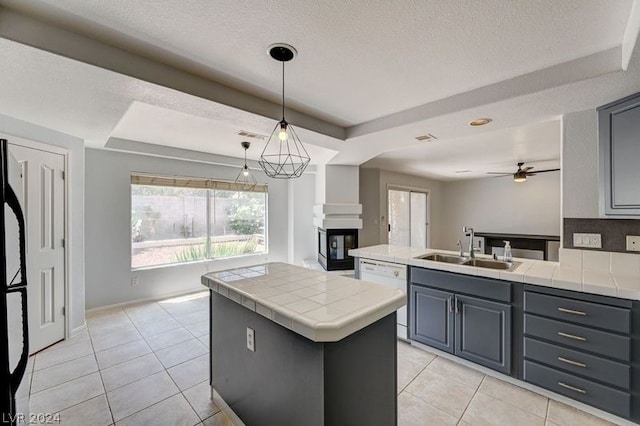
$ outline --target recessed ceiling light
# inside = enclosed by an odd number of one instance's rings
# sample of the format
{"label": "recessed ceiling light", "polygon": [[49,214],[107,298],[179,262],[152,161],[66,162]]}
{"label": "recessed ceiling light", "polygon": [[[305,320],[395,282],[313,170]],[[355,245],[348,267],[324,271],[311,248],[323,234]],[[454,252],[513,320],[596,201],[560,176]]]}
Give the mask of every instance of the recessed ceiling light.
{"label": "recessed ceiling light", "polygon": [[488,124],[493,121],[491,118],[480,118],[474,120],[469,123],[470,126],[482,126]]}

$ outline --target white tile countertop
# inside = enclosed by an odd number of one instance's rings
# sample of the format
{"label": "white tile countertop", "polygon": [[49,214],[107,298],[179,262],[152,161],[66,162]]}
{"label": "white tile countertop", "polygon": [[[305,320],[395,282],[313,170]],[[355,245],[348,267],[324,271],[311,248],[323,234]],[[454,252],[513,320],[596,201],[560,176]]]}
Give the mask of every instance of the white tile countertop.
{"label": "white tile countertop", "polygon": [[[504,271],[424,260],[417,257],[432,253],[458,254],[458,252],[432,249],[418,249],[400,246],[384,245],[377,245],[349,250],[351,256],[426,268],[499,279],[575,291],[629,299],[640,300],[640,255],[635,254],[565,249],[560,249],[560,262],[552,262],[519,258],[513,259],[522,263],[512,271]],[[480,258],[491,258],[487,255],[475,254]]]}
{"label": "white tile countertop", "polygon": [[202,276],[201,281],[204,286],[313,341],[320,342],[338,341],[390,314],[406,304],[406,295],[400,290],[376,284],[283,263],[268,263],[247,267],[209,273]]}

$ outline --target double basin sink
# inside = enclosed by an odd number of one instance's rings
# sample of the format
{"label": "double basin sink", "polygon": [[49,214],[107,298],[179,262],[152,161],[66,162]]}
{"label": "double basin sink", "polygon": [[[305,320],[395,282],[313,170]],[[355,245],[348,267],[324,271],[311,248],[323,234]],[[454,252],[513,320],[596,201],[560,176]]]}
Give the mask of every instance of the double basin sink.
{"label": "double basin sink", "polygon": [[430,254],[418,257],[420,259],[438,262],[468,266],[500,270],[511,271],[521,264],[518,262],[509,262],[489,259],[471,258],[454,255],[439,253]]}

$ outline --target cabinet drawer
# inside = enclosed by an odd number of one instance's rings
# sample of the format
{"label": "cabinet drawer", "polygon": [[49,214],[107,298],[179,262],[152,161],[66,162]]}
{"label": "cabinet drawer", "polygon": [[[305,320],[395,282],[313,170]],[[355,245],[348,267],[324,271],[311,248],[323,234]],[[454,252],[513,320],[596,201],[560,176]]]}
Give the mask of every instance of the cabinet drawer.
{"label": "cabinet drawer", "polygon": [[586,351],[618,359],[622,361],[629,362],[631,357],[631,339],[628,337],[553,320],[535,316],[528,314],[524,314],[524,327],[525,335],[552,341],[574,348],[580,351]]}
{"label": "cabinet drawer", "polygon": [[555,296],[548,295],[525,291],[524,306],[525,312],[541,315],[592,327],[600,328],[627,334],[631,332],[631,311],[627,309]]}
{"label": "cabinet drawer", "polygon": [[555,368],[571,372],[615,386],[628,390],[630,389],[631,369],[629,365],[624,364],[551,344],[526,337],[524,340],[524,355],[527,359],[540,362]]}
{"label": "cabinet drawer", "polygon": [[411,267],[410,272],[411,283],[436,288],[440,290],[477,296],[486,299],[491,299],[509,303],[511,302],[511,285],[509,282],[475,276],[466,275],[415,267]]}
{"label": "cabinet drawer", "polygon": [[631,404],[631,394],[589,381],[570,374],[529,361],[524,360],[524,380],[528,382],[545,388],[587,404],[626,418],[630,418]]}

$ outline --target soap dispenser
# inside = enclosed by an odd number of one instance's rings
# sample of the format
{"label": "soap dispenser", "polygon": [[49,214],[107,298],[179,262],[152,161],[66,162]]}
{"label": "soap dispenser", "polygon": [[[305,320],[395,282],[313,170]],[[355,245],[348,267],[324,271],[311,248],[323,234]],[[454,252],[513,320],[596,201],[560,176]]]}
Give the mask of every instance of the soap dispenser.
{"label": "soap dispenser", "polygon": [[503,260],[506,262],[511,262],[513,261],[512,252],[511,248],[510,241],[502,241],[505,243]]}

